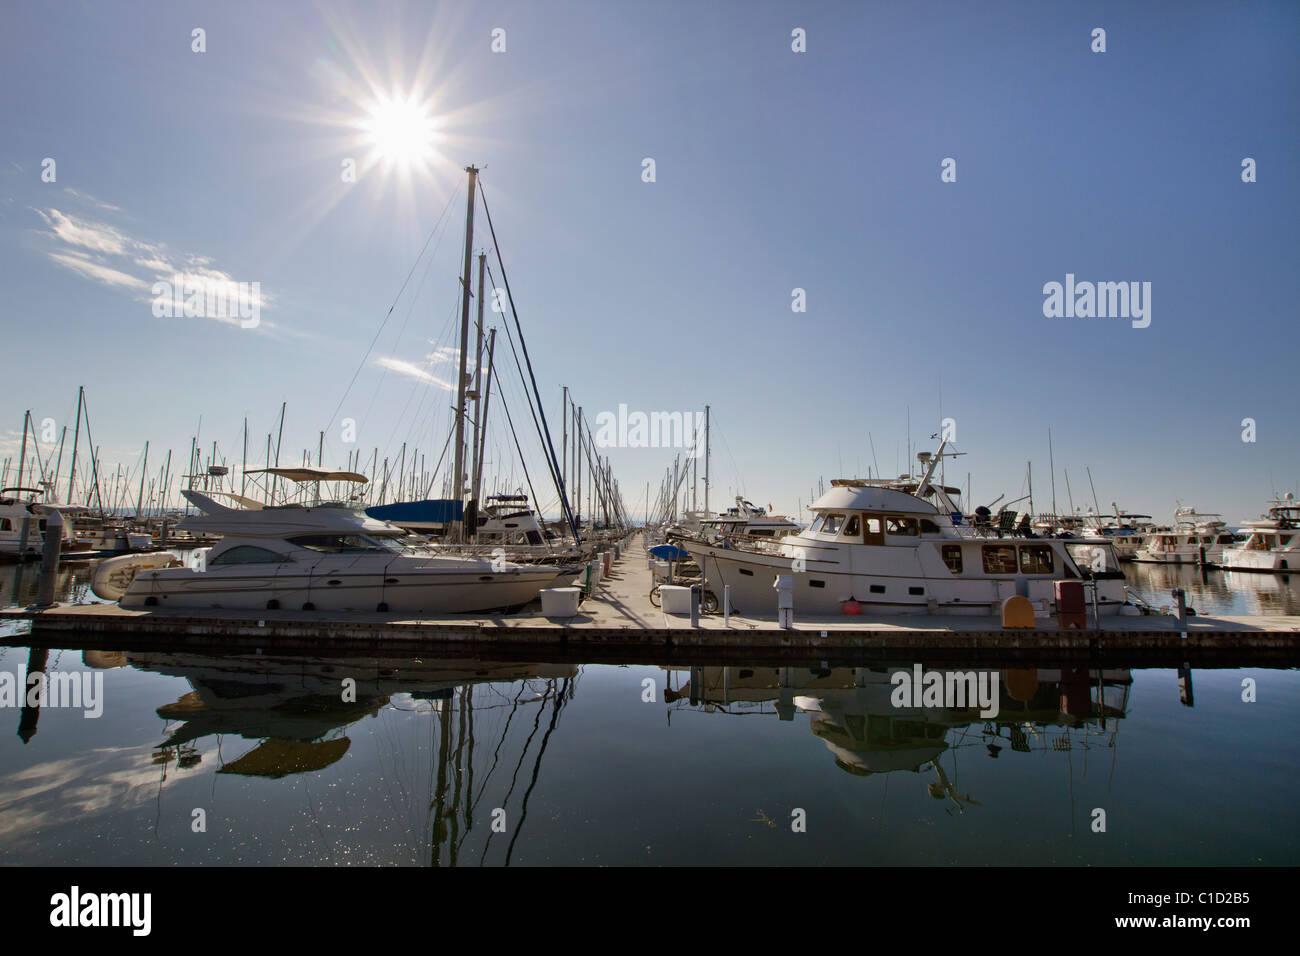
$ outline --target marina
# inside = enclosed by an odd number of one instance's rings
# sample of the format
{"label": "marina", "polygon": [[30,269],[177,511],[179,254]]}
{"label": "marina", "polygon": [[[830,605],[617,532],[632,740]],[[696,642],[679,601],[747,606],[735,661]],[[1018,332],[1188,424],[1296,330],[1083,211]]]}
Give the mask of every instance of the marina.
{"label": "marina", "polygon": [[[589,874],[546,873],[540,895],[497,873],[516,922],[558,918],[608,868],[670,867],[673,886],[758,866],[760,879],[866,875],[876,944],[913,946],[943,905],[948,935],[1050,940],[1153,927],[1210,932],[1222,947],[1284,920],[1278,869],[1300,866],[1300,824],[1290,799],[1300,765],[1300,421],[1293,406],[1300,178],[1285,174],[1300,145],[1294,114],[1300,9],[1284,2],[1066,10],[1034,3],[653,4],[309,0],[146,9],[104,2],[6,8],[5,113],[0,199],[6,357],[0,380],[0,841],[18,930],[186,946],[207,903],[261,902],[253,933],[268,946],[369,945],[413,893],[405,868],[588,868]],[[501,925],[501,895],[429,872],[418,887],[465,925]],[[992,882],[1011,895],[949,903],[949,886]],[[353,906],[319,912],[341,888]]]}

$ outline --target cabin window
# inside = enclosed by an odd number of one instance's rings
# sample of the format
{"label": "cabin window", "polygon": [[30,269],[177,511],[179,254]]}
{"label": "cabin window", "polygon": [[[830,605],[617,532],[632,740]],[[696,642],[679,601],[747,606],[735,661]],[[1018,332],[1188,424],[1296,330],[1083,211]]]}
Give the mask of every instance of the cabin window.
{"label": "cabin window", "polygon": [[851,537],[856,538],[861,535],[861,523],[859,515],[851,515],[847,522],[843,533],[845,537]]}
{"label": "cabin window", "polygon": [[278,563],[288,560],[285,556],[260,547],[250,546],[237,546],[220,554],[207,562],[208,566]]}
{"label": "cabin window", "polygon": [[391,542],[385,542],[362,535],[306,535],[287,539],[293,544],[309,550],[325,553],[359,553],[395,551],[401,547]]}
{"label": "cabin window", "polygon": [[837,535],[844,521],[844,515],[838,514],[834,514],[825,516],[824,524],[821,529],[822,533],[829,535]]}
{"label": "cabin window", "polygon": [[919,532],[916,519],[907,517],[890,516],[885,519],[886,530],[889,535],[904,536],[917,536]]}
{"label": "cabin window", "polygon": [[1017,572],[1017,565],[1016,550],[1014,546],[1004,545],[986,545],[982,547],[983,569],[986,574],[1013,574]]}
{"label": "cabin window", "polygon": [[920,529],[922,534],[935,534],[940,533],[940,528],[935,522],[927,518],[920,519]]}
{"label": "cabin window", "polygon": [[12,523],[10,519],[6,518],[0,520],[0,530],[7,531],[12,531]]}
{"label": "cabin window", "polygon": [[961,574],[963,570],[962,550],[960,545],[944,545],[941,550],[943,559],[950,572],[954,574]]}
{"label": "cabin window", "polygon": [[874,545],[884,545],[883,527],[881,518],[876,516],[866,516],[864,519],[865,532],[864,537],[864,543]]}
{"label": "cabin window", "polygon": [[820,531],[825,519],[825,515],[818,515],[812,524],[809,529],[809,533],[816,533]]}
{"label": "cabin window", "polygon": [[1221,544],[1228,544],[1233,542],[1233,536],[1229,534],[1223,534],[1218,537],[1217,541]]}
{"label": "cabin window", "polygon": [[1054,569],[1053,552],[1050,546],[1042,545],[1020,546],[1020,557],[1021,571],[1026,574],[1047,574],[1052,573]]}

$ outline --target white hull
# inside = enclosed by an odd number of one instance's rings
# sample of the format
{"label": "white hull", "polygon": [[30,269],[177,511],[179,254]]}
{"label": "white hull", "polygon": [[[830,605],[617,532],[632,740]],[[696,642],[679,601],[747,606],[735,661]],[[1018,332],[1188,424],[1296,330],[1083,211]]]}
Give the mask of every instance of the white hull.
{"label": "white hull", "polygon": [[[888,568],[847,572],[834,566],[838,562],[807,560],[804,572],[792,573],[792,560],[786,556],[714,547],[688,540],[681,543],[702,567],[711,591],[721,599],[725,587],[729,587],[732,608],[740,614],[769,616],[777,615],[777,593],[773,586],[776,574],[792,575],[794,614],[842,615],[844,601],[857,600],[864,614],[877,615],[915,613],[936,613],[962,615],[990,615],[999,613],[1002,601],[1017,594],[1015,577],[932,577],[923,572],[915,549],[891,548],[877,550],[893,552],[879,557]],[[1101,580],[1099,608],[1102,615],[1116,614],[1126,598],[1123,580]],[[1028,599],[1044,609],[1054,607],[1053,578],[1028,579]]]}
{"label": "white hull", "polygon": [[1300,549],[1270,550],[1255,550],[1240,548],[1224,549],[1221,561],[1222,568],[1233,570],[1271,572],[1281,572],[1300,571]]}
{"label": "white hull", "polygon": [[1154,550],[1145,547],[1135,553],[1133,560],[1137,562],[1167,564],[1184,564],[1191,565],[1220,563],[1223,553],[1222,545],[1203,545],[1204,556],[1201,547],[1182,546],[1171,550]]}
{"label": "white hull", "polygon": [[382,608],[393,613],[457,613],[493,610],[527,604],[556,579],[558,569],[537,567],[493,572],[488,562],[459,562],[472,565],[457,570],[418,560],[401,567],[396,561],[376,570],[356,569],[356,560],[323,562],[313,567],[253,566],[212,567],[202,571],[185,568],[142,571],[119,603],[126,608],[310,609],[323,611],[374,612]]}

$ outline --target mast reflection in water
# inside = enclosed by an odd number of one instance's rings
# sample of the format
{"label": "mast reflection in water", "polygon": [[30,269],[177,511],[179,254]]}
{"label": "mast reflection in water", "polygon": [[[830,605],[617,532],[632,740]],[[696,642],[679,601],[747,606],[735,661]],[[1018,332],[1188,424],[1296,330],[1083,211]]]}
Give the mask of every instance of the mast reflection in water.
{"label": "mast reflection in water", "polygon": [[[0,861],[7,863],[539,865],[556,864],[940,864],[1300,863],[1300,839],[1287,796],[1300,754],[1293,736],[1276,733],[1300,708],[1295,671],[1256,669],[1195,670],[1189,671],[1060,665],[975,666],[996,681],[998,713],[982,718],[979,704],[895,707],[893,675],[913,663],[866,661],[856,666],[628,665],[90,651],[0,648],[0,666],[21,683],[29,671],[103,673],[103,717],[93,721],[66,707],[11,709],[12,733],[0,737]],[[1257,702],[1242,701],[1247,678],[1257,686]]]}

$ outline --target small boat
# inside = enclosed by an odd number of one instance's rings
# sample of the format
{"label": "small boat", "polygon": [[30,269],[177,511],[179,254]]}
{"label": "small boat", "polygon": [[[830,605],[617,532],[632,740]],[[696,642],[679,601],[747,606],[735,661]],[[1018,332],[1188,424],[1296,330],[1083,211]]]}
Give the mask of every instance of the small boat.
{"label": "small boat", "polygon": [[84,506],[38,500],[46,492],[42,489],[10,487],[0,490],[0,559],[12,561],[36,560],[41,557],[49,512],[57,511],[65,518],[61,551],[66,552],[89,549],[77,544],[71,517],[88,511]]}
{"label": "small boat", "polygon": [[687,512],[678,530],[716,539],[744,536],[778,539],[800,530],[800,526],[785,516],[769,515],[766,509],[755,505],[741,496],[735,496],[736,505],[713,516],[703,512]]}
{"label": "small boat", "polygon": [[1197,513],[1194,508],[1180,507],[1175,510],[1175,525],[1171,528],[1158,528],[1148,533],[1145,545],[1134,553],[1133,561],[1149,563],[1215,565],[1220,562],[1224,548],[1234,543],[1236,537],[1217,513]]}
{"label": "small boat", "polygon": [[1238,546],[1224,549],[1220,563],[1225,569],[1246,571],[1285,572],[1300,569],[1300,505],[1289,491],[1283,499],[1275,499],[1265,516],[1245,523],[1247,539]]}
{"label": "small boat", "polygon": [[1133,561],[1138,551],[1146,545],[1149,535],[1156,527],[1150,515],[1120,512],[1114,504],[1115,518],[1098,525],[1096,532],[1110,540],[1120,561]]}

